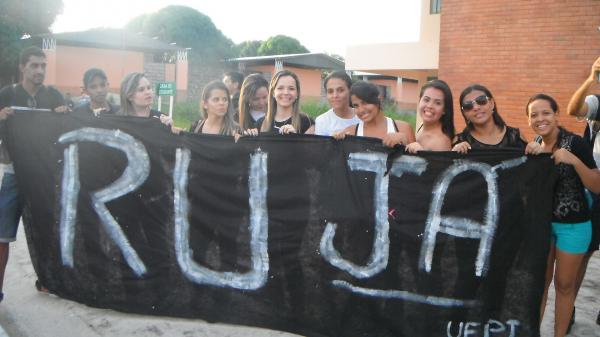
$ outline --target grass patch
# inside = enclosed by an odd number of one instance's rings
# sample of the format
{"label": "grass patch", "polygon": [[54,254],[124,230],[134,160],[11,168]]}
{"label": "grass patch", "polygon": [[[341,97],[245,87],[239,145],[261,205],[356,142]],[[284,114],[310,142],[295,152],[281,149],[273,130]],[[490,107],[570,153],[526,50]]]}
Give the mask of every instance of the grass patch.
{"label": "grass patch", "polygon": [[[175,126],[188,130],[192,123],[200,118],[199,102],[195,100],[193,101],[187,101],[179,102],[175,103],[173,110],[173,119]],[[161,110],[168,113],[168,102],[167,104],[163,104],[163,109]]]}
{"label": "grass patch", "polygon": [[303,112],[313,119],[329,110],[330,109],[329,105],[318,100],[306,100],[301,103],[301,111]]}
{"label": "grass patch", "polygon": [[[195,100],[191,101],[176,102],[173,110],[173,118],[175,126],[186,129],[187,130],[193,122],[199,119],[199,102]],[[416,122],[416,116],[413,111],[405,112],[398,112],[394,103],[384,102],[383,109],[384,115],[396,120],[402,120],[410,124],[414,130]],[[304,100],[301,105],[301,110],[310,117],[314,119],[321,114],[329,110],[329,104],[317,100]],[[168,102],[165,104],[164,102],[162,111],[167,112],[168,110]]]}

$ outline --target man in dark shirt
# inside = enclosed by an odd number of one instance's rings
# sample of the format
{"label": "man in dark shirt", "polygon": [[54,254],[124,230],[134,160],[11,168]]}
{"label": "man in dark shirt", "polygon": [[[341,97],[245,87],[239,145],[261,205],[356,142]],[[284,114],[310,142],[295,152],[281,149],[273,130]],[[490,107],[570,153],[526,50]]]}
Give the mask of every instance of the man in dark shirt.
{"label": "man in dark shirt", "polygon": [[[53,87],[44,86],[46,66],[46,57],[42,50],[36,47],[30,47],[23,50],[20,56],[19,68],[23,78],[20,83],[7,86],[0,90],[0,123],[4,124],[6,118],[14,113],[16,107],[35,109],[43,109],[59,113],[64,113],[68,111],[61,93]],[[9,243],[15,240],[18,225],[22,210],[22,206],[12,164],[3,146],[2,151],[3,174],[0,187],[0,302],[3,298],[2,289],[4,274],[8,259]]]}
{"label": "man in dark shirt", "polygon": [[83,92],[90,97],[90,100],[74,108],[74,113],[82,115],[92,115],[97,116],[105,114],[116,114],[119,110],[119,106],[111,105],[107,100],[109,85],[106,75],[103,70],[96,68],[91,68],[86,71],[83,78]]}
{"label": "man in dark shirt", "polygon": [[239,105],[239,100],[241,87],[244,80],[244,75],[241,73],[231,71],[233,72],[227,72],[224,74],[222,82],[225,84],[229,91],[232,107],[233,105],[233,110],[237,116],[239,108],[238,103]]}

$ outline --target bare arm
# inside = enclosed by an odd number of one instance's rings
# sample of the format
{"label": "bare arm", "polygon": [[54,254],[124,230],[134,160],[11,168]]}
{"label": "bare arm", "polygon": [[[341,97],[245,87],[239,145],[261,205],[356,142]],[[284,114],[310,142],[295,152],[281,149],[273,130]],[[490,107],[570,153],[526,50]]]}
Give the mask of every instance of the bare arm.
{"label": "bare arm", "polygon": [[589,108],[585,102],[585,98],[587,94],[590,87],[597,81],[600,70],[600,56],[592,66],[591,71],[589,76],[582,84],[573,95],[570,100],[568,106],[567,111],[569,115],[574,116],[581,117],[585,117]]}
{"label": "bare arm", "polygon": [[356,127],[356,125],[353,125],[349,126],[343,130],[340,131],[333,134],[332,137],[337,140],[341,140],[345,138],[346,135],[354,135],[354,131]]}
{"label": "bare arm", "polygon": [[396,120],[394,122],[398,128],[399,132],[402,132],[406,134],[408,139],[408,143],[412,143],[416,141],[415,134],[415,133],[411,126],[407,123],[403,121]]}

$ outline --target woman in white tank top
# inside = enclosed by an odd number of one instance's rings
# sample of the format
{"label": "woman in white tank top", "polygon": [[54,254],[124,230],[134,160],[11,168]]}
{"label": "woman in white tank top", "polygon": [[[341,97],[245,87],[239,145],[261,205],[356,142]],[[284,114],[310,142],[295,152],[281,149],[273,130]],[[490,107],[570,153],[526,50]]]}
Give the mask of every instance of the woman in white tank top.
{"label": "woman in white tank top", "polygon": [[360,120],[359,124],[350,126],[332,136],[337,139],[343,139],[347,135],[378,138],[382,139],[383,144],[387,146],[392,147],[399,144],[406,145],[415,141],[413,129],[408,123],[401,121],[395,121],[384,115],[381,109],[381,102],[379,98],[379,89],[373,84],[362,81],[358,81],[352,85],[350,93],[353,107],[357,116]]}

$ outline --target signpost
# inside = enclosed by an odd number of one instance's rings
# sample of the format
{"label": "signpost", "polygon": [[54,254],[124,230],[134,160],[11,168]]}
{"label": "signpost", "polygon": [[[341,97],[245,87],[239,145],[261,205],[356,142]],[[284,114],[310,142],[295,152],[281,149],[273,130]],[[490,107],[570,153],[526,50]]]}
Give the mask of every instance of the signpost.
{"label": "signpost", "polygon": [[158,98],[158,110],[161,111],[162,107],[162,96],[169,96],[169,117],[173,118],[172,117],[174,98],[176,90],[176,86],[175,82],[158,82],[157,85],[156,90]]}

